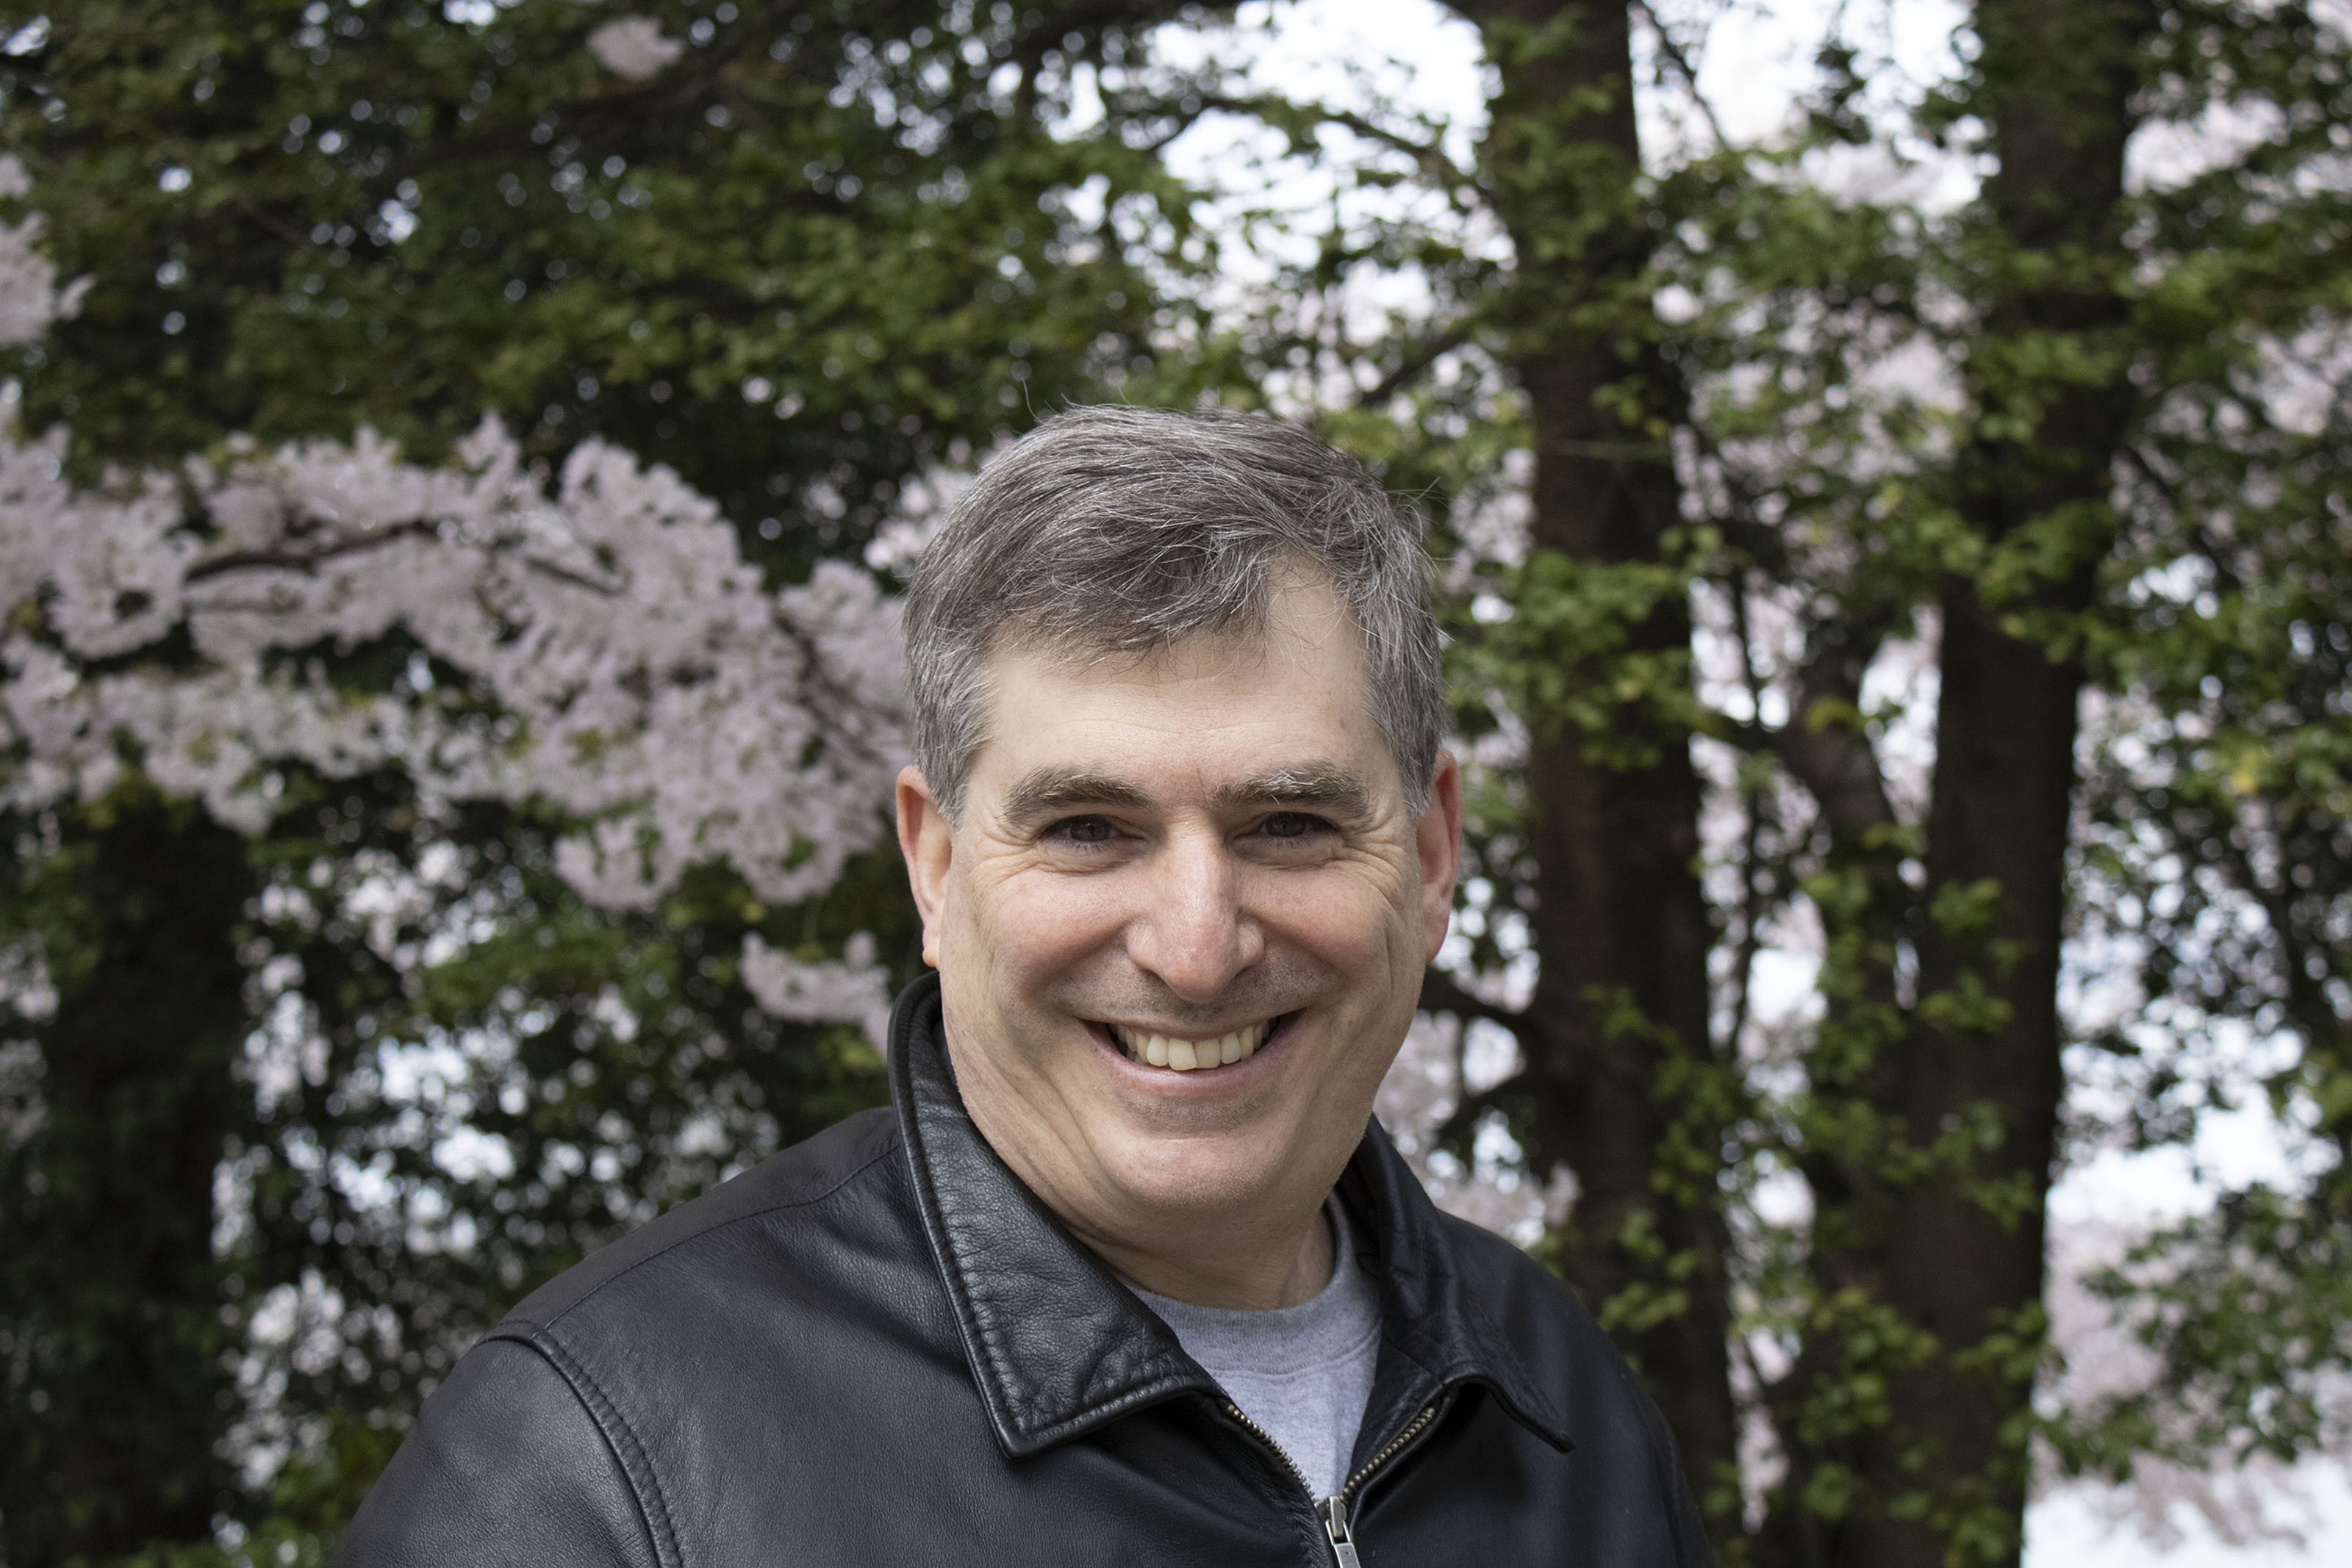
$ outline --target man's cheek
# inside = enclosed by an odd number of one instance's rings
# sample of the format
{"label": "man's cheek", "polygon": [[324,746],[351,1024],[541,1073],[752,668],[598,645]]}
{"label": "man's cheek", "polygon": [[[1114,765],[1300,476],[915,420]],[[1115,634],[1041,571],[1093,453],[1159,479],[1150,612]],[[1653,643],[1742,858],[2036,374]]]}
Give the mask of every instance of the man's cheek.
{"label": "man's cheek", "polygon": [[1415,930],[1419,925],[1418,899],[1403,899],[1394,883],[1350,872],[1335,872],[1311,894],[1269,905],[1268,915],[1329,966],[1360,975],[1367,965],[1380,963],[1391,945],[1400,915],[1410,911]]}
{"label": "man's cheek", "polygon": [[1023,973],[1049,973],[1116,937],[1129,914],[1110,879],[1034,873],[1010,881],[999,891],[991,916],[1004,959]]}

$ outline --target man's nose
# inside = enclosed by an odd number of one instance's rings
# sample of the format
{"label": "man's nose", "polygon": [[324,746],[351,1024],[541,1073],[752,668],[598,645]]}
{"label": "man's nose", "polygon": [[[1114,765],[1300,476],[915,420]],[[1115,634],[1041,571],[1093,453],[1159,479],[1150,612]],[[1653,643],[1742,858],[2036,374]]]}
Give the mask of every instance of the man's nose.
{"label": "man's nose", "polygon": [[1205,1003],[1215,1000],[1235,977],[1258,962],[1265,952],[1262,928],[1243,910],[1241,877],[1230,853],[1218,835],[1202,834],[1171,839],[1152,859],[1151,874],[1143,879],[1140,901],[1129,924],[1129,957],[1185,1001]]}

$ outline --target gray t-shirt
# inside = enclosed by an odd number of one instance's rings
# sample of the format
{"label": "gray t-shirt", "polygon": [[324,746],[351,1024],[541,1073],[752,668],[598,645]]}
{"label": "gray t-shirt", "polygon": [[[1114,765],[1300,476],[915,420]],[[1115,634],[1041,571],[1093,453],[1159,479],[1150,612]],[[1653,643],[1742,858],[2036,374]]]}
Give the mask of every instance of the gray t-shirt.
{"label": "gray t-shirt", "polygon": [[1257,1311],[1196,1306],[1136,1290],[1138,1297],[1172,1329],[1188,1354],[1206,1370],[1249,1418],[1265,1430],[1295,1463],[1318,1500],[1340,1492],[1372,1385],[1380,1338],[1379,1292],[1371,1277],[1357,1265],[1350,1228],[1336,1200],[1326,1205],[1336,1243],[1333,1278],[1315,1298],[1293,1307]]}

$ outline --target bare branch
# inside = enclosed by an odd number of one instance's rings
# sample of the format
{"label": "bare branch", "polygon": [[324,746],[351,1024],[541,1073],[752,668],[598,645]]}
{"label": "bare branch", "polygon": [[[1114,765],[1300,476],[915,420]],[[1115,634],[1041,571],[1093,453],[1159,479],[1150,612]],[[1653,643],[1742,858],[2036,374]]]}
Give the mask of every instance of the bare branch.
{"label": "bare branch", "polygon": [[2214,570],[2217,585],[2225,591],[2242,592],[2243,580],[2231,563],[2231,553],[2221,539],[2217,539],[2196,508],[2183,497],[2163,457],[2144,446],[2133,445],[2124,451],[2134,467],[2160,493],[2178,523]]}
{"label": "bare branch", "polygon": [[[230,551],[198,563],[188,570],[184,580],[193,583],[247,571],[279,570],[311,575],[331,561],[375,549],[404,538],[436,536],[438,526],[435,519],[418,519],[370,532],[332,539],[306,549],[267,549]],[[520,555],[524,569],[600,595],[612,596],[625,591],[626,582],[594,578],[541,557]]]}
{"label": "bare branch", "polygon": [[[1734,964],[1737,988],[1732,1016],[1717,1054],[1720,1061],[1737,1061],[1750,1014],[1755,967],[1762,947],[1760,931],[1765,897],[1757,871],[1761,838],[1762,791],[1752,783],[1742,790],[1743,827],[1740,866],[1741,886],[1740,906],[1741,932]],[[1730,586],[1735,633],[1739,644],[1743,683],[1749,697],[1751,712],[1760,712],[1764,681],[1755,660],[1748,597],[1748,573],[1743,569]]]}
{"label": "bare branch", "polygon": [[1815,645],[1800,674],[1790,722],[1776,731],[1775,753],[1809,791],[1835,831],[1855,835],[1896,821],[1879,760],[1869,737],[1851,724],[1835,717],[1816,717],[1826,710],[1857,710],[1863,675],[1885,634],[1884,617],[1873,614],[1861,626],[1829,623],[1815,627]]}
{"label": "bare branch", "polygon": [[1633,0],[1633,6],[1649,23],[1657,38],[1661,52],[1684,80],[1692,99],[1706,120],[1719,148],[1728,148],[1729,139],[1711,103],[1699,89],[1695,68],[1680,45],[1669,31],[1648,0]]}
{"label": "bare branch", "polygon": [[598,580],[541,558],[524,556],[520,559],[526,569],[588,591],[609,597],[617,596],[626,591],[628,584],[625,579]]}
{"label": "bare branch", "polygon": [[[1857,836],[1874,827],[1893,825],[1896,818],[1875,749],[1868,737],[1837,716],[1837,710],[1857,711],[1863,677],[1888,630],[1889,612],[1881,607],[1849,622],[1827,621],[1813,627],[1808,657],[1798,676],[1790,722],[1776,727],[1712,710],[1706,735],[1752,754],[1769,753],[1778,758],[1811,796],[1834,831]],[[1750,667],[1751,691],[1761,692],[1761,682]]]}
{"label": "bare branch", "polygon": [[276,570],[311,574],[330,560],[371,550],[404,538],[434,533],[435,523],[421,519],[365,534],[346,537],[308,550],[249,549],[228,552],[194,565],[186,571],[184,580],[192,583],[242,571]]}
{"label": "bare branch", "polygon": [[1464,1094],[1453,1111],[1434,1132],[1433,1140],[1440,1147],[1453,1143],[1475,1130],[1478,1123],[1491,1111],[1501,1109],[1507,1102],[1526,1092],[1528,1086],[1529,1074],[1524,1070],[1475,1094]]}
{"label": "bare branch", "polygon": [[1436,142],[1418,141],[1355,110],[1310,102],[1300,103],[1273,95],[1234,96],[1211,94],[1199,98],[1203,108],[1250,115],[1276,127],[1325,124],[1344,128],[1367,140],[1411,157],[1424,176],[1441,184],[1448,194],[1476,183],[1475,176],[1452,160]]}
{"label": "bare branch", "polygon": [[1433,966],[1425,970],[1419,1010],[1435,1013],[1449,1013],[1465,1019],[1483,1019],[1504,1029],[1518,1040],[1523,1048],[1533,1047],[1539,1028],[1534,1019],[1488,1001],[1467,990],[1448,972]]}
{"label": "bare branch", "polygon": [[1402,388],[1426,372],[1441,357],[1464,344],[1471,335],[1471,324],[1464,319],[1417,344],[1394,368],[1358,399],[1357,407],[1375,408],[1390,400]]}

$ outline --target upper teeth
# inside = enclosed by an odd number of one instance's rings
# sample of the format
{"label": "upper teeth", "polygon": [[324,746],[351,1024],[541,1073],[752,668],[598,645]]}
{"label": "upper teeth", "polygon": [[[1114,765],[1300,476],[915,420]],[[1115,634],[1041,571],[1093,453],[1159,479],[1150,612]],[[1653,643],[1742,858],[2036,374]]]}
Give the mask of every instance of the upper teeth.
{"label": "upper teeth", "polygon": [[1129,1060],[1181,1071],[1211,1068],[1233,1063],[1251,1056],[1264,1041],[1272,1025],[1269,1019],[1216,1038],[1195,1040],[1144,1032],[1112,1023],[1108,1028]]}

